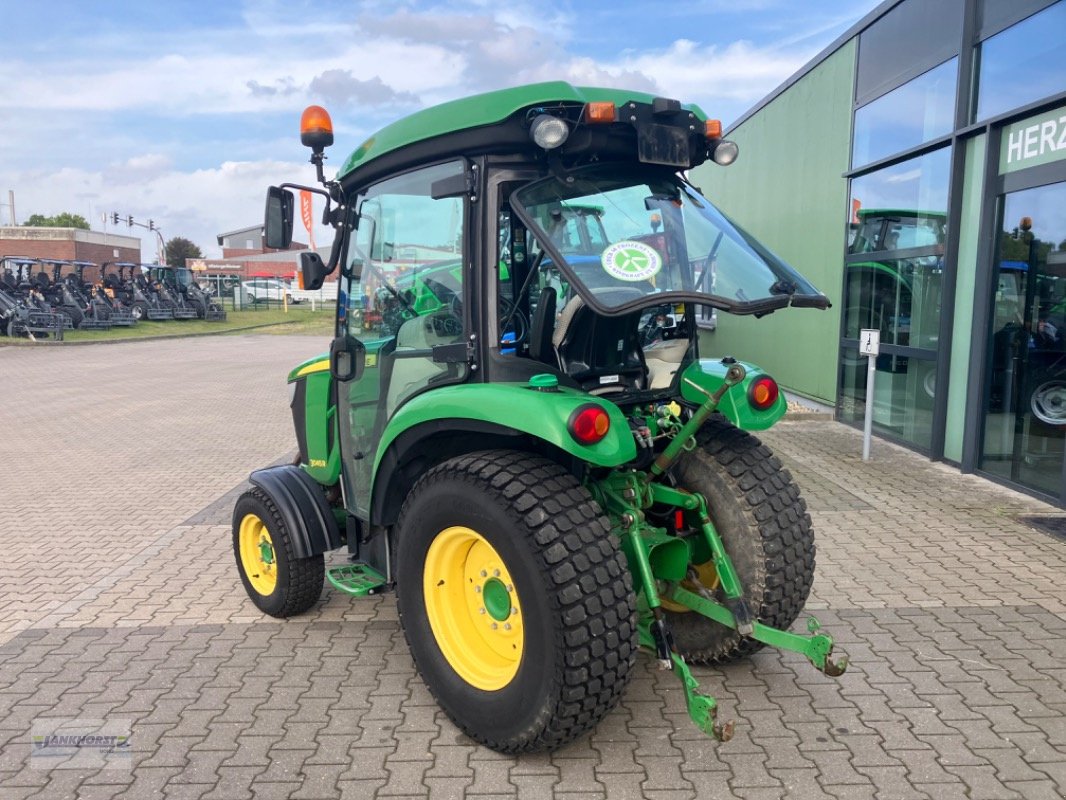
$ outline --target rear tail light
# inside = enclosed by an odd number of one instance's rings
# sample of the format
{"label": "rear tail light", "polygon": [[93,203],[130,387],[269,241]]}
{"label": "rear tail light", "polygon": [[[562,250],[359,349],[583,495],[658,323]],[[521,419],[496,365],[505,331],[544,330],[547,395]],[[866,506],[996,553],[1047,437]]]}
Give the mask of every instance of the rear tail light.
{"label": "rear tail light", "polygon": [[593,404],[586,404],[577,408],[571,415],[568,422],[568,430],[573,439],[583,445],[590,445],[598,443],[607,435],[610,427],[610,420],[606,411],[600,406]]}
{"label": "rear tail light", "polygon": [[768,376],[762,376],[753,381],[749,388],[748,395],[749,401],[752,407],[760,411],[766,410],[775,404],[779,396],[779,388],[776,382]]}

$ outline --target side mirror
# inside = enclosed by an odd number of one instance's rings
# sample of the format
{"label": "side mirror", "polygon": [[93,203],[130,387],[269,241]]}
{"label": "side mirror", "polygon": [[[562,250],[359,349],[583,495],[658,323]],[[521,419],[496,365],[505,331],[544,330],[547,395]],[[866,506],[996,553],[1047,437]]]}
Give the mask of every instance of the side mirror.
{"label": "side mirror", "polygon": [[365,365],[365,345],[357,339],[347,334],[333,339],[330,350],[330,369],[333,378],[339,382],[358,381],[362,376]]}
{"label": "side mirror", "polygon": [[294,196],[292,192],[272,185],[268,190],[264,222],[264,243],[267,248],[276,249],[286,249],[291,245],[293,229],[294,205]]}
{"label": "side mirror", "polygon": [[300,289],[317,290],[321,288],[326,277],[330,271],[317,252],[309,251],[300,254],[300,261],[298,279]]}

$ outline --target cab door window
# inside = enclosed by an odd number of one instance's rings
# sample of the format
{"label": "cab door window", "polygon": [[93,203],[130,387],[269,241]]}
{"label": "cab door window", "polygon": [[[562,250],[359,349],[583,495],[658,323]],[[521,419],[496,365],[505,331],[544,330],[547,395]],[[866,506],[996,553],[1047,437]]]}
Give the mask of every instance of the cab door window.
{"label": "cab door window", "polygon": [[466,379],[468,364],[435,358],[435,348],[463,340],[464,260],[464,198],[433,198],[433,186],[440,180],[463,174],[464,162],[454,161],[407,173],[373,186],[357,200],[358,227],[349,244],[340,297],[339,330],[362,341],[367,355],[361,379],[342,385],[343,404],[347,406],[342,417],[343,434],[349,439],[352,457],[347,467],[355,507],[365,514],[369,506],[371,472],[382,431],[394,413],[423,390]]}

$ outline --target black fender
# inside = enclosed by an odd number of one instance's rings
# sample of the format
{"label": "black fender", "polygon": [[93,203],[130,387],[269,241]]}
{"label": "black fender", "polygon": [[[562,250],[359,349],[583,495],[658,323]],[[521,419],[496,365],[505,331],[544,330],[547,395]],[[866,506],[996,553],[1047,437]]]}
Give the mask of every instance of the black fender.
{"label": "black fender", "polygon": [[339,548],[342,544],[341,532],[333,512],[326,499],[323,487],[299,467],[287,464],[261,469],[250,474],[249,481],[268,495],[278,510],[291,535],[296,558],[305,558]]}

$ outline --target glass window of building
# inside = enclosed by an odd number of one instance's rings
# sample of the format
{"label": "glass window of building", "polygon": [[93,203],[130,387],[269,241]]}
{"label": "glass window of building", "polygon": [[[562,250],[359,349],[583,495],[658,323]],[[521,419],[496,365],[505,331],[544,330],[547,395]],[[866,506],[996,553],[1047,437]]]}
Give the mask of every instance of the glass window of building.
{"label": "glass window of building", "polygon": [[964,0],[909,0],[902,2],[860,34],[855,97],[856,103],[863,104],[957,54],[962,35]]}
{"label": "glass window of building", "polygon": [[977,40],[981,41],[992,36],[1010,26],[1053,4],[1056,0],[1002,0],[977,0]]}
{"label": "glass window of building", "polygon": [[1066,439],[1066,183],[1057,183],[1007,194],[1003,200],[997,264],[993,274],[993,295],[981,469],[1058,498],[1063,490],[1063,456]]}
{"label": "glass window of building", "polygon": [[958,66],[957,56],[856,110],[854,120],[852,166],[857,167],[914,147],[951,132],[953,128]]}
{"label": "glass window of building", "polygon": [[986,119],[1049,96],[1061,93],[1066,87],[1066,0],[1061,1],[983,41],[977,50],[976,85],[975,121]]}
{"label": "glass window of building", "polygon": [[[863,209],[904,209],[910,211],[919,221],[931,215],[935,219],[944,219],[947,209],[951,148],[945,147],[895,165],[853,178],[851,182],[851,195],[853,214],[852,223],[860,222],[854,215]],[[858,252],[869,252],[872,245],[868,242],[860,242],[857,246],[853,240],[852,247],[859,247]],[[878,250],[890,250],[899,247],[886,239],[878,246]]]}
{"label": "glass window of building", "polygon": [[874,401],[874,427],[879,433],[901,439],[923,449],[930,448],[941,306],[944,245],[947,233],[947,202],[951,148],[946,147],[851,180],[852,214],[843,293],[844,326],[842,348],[843,369],[840,396],[841,420],[858,423],[863,419],[866,397],[865,358],[858,357],[857,342],[862,329],[880,330],[881,354],[876,361],[877,376]]}

